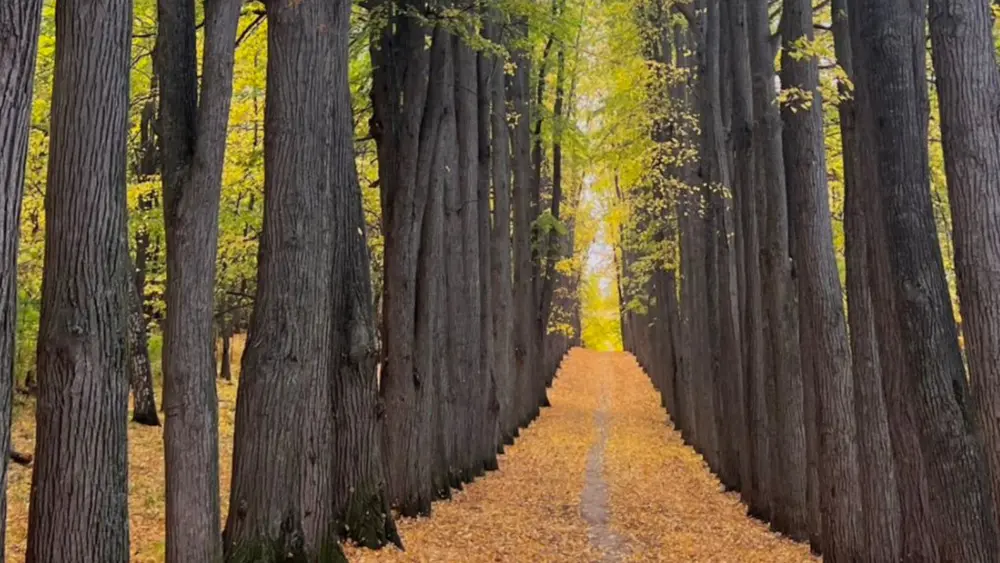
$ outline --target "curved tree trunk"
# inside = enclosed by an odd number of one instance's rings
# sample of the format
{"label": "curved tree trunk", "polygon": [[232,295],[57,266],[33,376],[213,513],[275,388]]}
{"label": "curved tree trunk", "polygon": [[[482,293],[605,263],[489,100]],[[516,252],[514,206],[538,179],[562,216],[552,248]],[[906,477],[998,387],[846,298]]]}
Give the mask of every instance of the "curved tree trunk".
{"label": "curved tree trunk", "polygon": [[[0,8],[0,452],[7,452],[11,446],[11,404],[14,382],[17,293],[17,260],[21,211],[31,115],[32,90],[42,5],[42,0],[16,0],[5,2]],[[0,553],[4,553],[6,522],[6,494],[0,497]],[[7,488],[7,455],[0,459],[0,491]]]}
{"label": "curved tree trunk", "polygon": [[37,437],[30,506],[27,560],[35,562],[73,561],[99,563],[128,562],[129,556],[127,426],[128,384],[125,341],[127,302],[121,285],[126,276],[123,238],[126,216],[126,146],[132,13],[128,2],[64,0],[56,8],[56,63],[54,72],[48,183],[46,198],[46,241],[42,307],[38,341],[38,404],[36,414]]}

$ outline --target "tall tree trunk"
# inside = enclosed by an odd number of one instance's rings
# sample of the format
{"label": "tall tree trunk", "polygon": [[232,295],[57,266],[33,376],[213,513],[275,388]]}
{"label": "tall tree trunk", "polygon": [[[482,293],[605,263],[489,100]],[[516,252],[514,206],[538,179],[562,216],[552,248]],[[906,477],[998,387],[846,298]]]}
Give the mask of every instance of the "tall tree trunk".
{"label": "tall tree trunk", "polygon": [[[955,265],[972,390],[973,408],[982,434],[992,494],[992,513],[1000,515],[1000,122],[995,101],[1000,93],[1000,76],[994,51],[992,6],[989,0],[931,0],[929,15],[933,60],[940,103],[941,127],[955,247]],[[981,489],[978,480],[951,482],[953,497],[941,509],[958,518],[954,511],[982,501],[975,498]],[[981,533],[992,528],[986,523],[967,522],[965,533]],[[965,541],[964,536],[949,536],[952,542],[959,544]],[[977,552],[971,550],[964,553],[971,557]],[[963,504],[951,504],[964,497]],[[965,434],[971,430],[966,422]]]}
{"label": "tall tree trunk", "polygon": [[768,405],[771,411],[771,520],[776,529],[795,539],[805,539],[808,535],[806,448],[803,383],[800,368],[797,314],[789,261],[788,220],[781,138],[781,125],[776,100],[767,1],[757,0],[750,4],[749,19],[751,64],[753,76],[754,111],[756,120],[754,140],[762,192],[765,199],[766,218],[762,238],[761,268],[766,325],[766,369],[773,379],[773,390],[768,393]]}
{"label": "tall tree trunk", "polygon": [[813,40],[812,6],[809,0],[785,0],[783,7],[782,42],[782,83],[784,87],[796,88],[810,96],[808,107],[796,107],[794,101],[782,108],[784,157],[790,205],[790,223],[794,232],[793,255],[797,276],[801,323],[811,329],[802,344],[812,359],[812,375],[817,409],[808,413],[818,427],[818,485],[820,490],[822,554],[833,560],[859,560],[864,554],[860,525],[861,515],[854,406],[854,388],[842,293],[833,242],[824,152],[822,101],[819,89],[818,60],[813,56],[800,57],[795,51],[799,42]]}
{"label": "tall tree trunk", "polygon": [[[524,427],[537,416],[538,408],[535,386],[538,345],[535,338],[537,313],[533,276],[532,237],[533,214],[530,118],[528,99],[530,68],[530,59],[523,50],[514,50],[512,60],[516,67],[508,85],[513,112],[519,117],[512,126],[511,137],[513,161],[513,202],[514,271],[515,327],[514,331],[515,367],[517,380],[514,403],[517,407],[518,426]],[[515,34],[519,37],[525,37],[528,31],[526,21],[515,23]]]}
{"label": "tall tree trunk", "polygon": [[504,59],[496,56],[492,59],[491,82],[491,125],[492,142],[490,154],[493,191],[493,223],[491,235],[491,265],[494,350],[495,354],[494,366],[497,384],[497,396],[500,408],[500,430],[503,443],[511,444],[518,427],[519,420],[516,409],[517,383],[514,359],[514,303],[512,273],[511,223],[511,148],[506,109],[507,105],[504,80]]}
{"label": "tall tree trunk", "polygon": [[[17,294],[17,261],[20,226],[21,205],[23,194],[31,115],[32,92],[42,4],[42,0],[16,0],[5,2],[0,8],[0,452],[9,451],[11,442],[11,409],[14,382]],[[7,507],[5,494],[0,499],[0,553],[4,553]],[[8,456],[4,455],[0,461],[0,490],[7,490]]]}
{"label": "tall tree trunk", "polygon": [[[877,145],[879,185],[875,192],[878,207],[869,239],[873,247],[884,245],[884,254],[874,261],[876,282],[887,284],[894,308],[901,353],[897,356],[881,355],[889,361],[898,359],[903,368],[885,372],[886,395],[896,404],[890,410],[890,422],[905,421],[917,431],[928,492],[926,510],[920,505],[917,515],[927,514],[938,551],[934,559],[990,561],[997,557],[997,530],[988,486],[983,481],[984,458],[970,418],[964,368],[945,277],[930,196],[926,118],[927,113],[924,68],[924,5],[921,1],[899,0],[875,5],[856,3],[863,52],[858,72],[866,72],[874,122],[885,125],[874,128]],[[905,440],[893,435],[901,490],[920,490],[920,469],[909,467],[905,456],[915,456]],[[911,548],[906,533],[916,534],[904,528],[904,546]],[[910,509],[904,494],[904,515]]]}
{"label": "tall tree trunk", "polygon": [[456,229],[458,236],[448,238],[450,259],[460,260],[458,286],[449,288],[449,303],[457,303],[457,315],[451,317],[448,325],[455,328],[460,338],[460,371],[455,374],[460,382],[464,417],[454,420],[462,430],[457,435],[460,466],[463,480],[468,481],[484,472],[475,453],[477,438],[483,424],[483,413],[479,408],[484,392],[489,388],[481,364],[481,321],[478,199],[478,129],[477,56],[461,37],[454,36],[455,79],[454,86],[457,151],[457,184],[451,193],[456,197],[448,202],[448,211],[457,221]]}
{"label": "tall tree trunk", "polygon": [[167,258],[166,313],[163,356],[167,525],[167,563],[217,559],[221,555],[218,468],[218,403],[215,384],[214,293],[220,195],[232,85],[235,39],[241,3],[237,0],[205,0],[205,42],[201,90],[199,95],[194,1],[190,0],[158,0],[157,71],[160,78],[160,115]]}
{"label": "tall tree trunk", "polygon": [[85,2],[65,0],[56,7],[56,45],[46,206],[45,260],[38,344],[38,401],[36,415],[36,445],[29,516],[27,560],[35,562],[74,561],[100,563],[127,562],[129,558],[127,423],[128,382],[125,339],[127,302],[121,285],[126,276],[123,238],[126,216],[126,145],[132,12],[130,2]]}
{"label": "tall tree trunk", "polygon": [[756,163],[753,142],[753,98],[747,18],[747,0],[728,0],[730,9],[729,28],[732,44],[733,103],[732,130],[736,159],[734,189],[740,195],[738,212],[742,218],[743,270],[744,306],[741,317],[741,333],[744,343],[744,399],[747,431],[745,455],[741,456],[741,491],[752,515],[767,519],[767,501],[763,493],[768,473],[768,413],[765,392],[763,333],[764,328],[759,257],[758,219],[763,213],[756,207],[757,189],[755,170]]}
{"label": "tall tree trunk", "polygon": [[258,288],[239,388],[230,511],[226,527],[227,554],[232,560],[329,560],[337,555],[340,535],[366,545],[379,546],[393,538],[380,456],[379,407],[375,391],[370,288],[358,190],[353,163],[353,130],[347,76],[349,58],[347,38],[351,4],[310,1],[269,5],[267,100],[265,118],[265,215],[259,261]]}
{"label": "tall tree trunk", "polygon": [[[431,340],[438,288],[437,270],[443,270],[443,253],[429,244],[441,241],[436,235],[439,224],[424,225],[434,208],[428,203],[431,192],[439,188],[440,174],[435,173],[438,136],[441,125],[441,51],[445,46],[435,41],[430,50],[425,49],[428,31],[411,17],[390,13],[390,23],[373,38],[372,55],[374,70],[372,93],[374,113],[370,127],[377,143],[385,241],[385,260],[382,334],[384,340],[380,392],[385,404],[384,450],[388,456],[387,469],[390,502],[406,516],[429,514],[433,494],[431,420],[436,378],[443,374],[443,366],[434,366],[434,346],[443,339]],[[417,293],[428,296],[427,300],[417,300]],[[444,221],[436,212],[433,220]],[[417,346],[416,339],[423,339],[423,346]],[[389,11],[390,3],[380,7]]]}
{"label": "tall tree trunk", "polygon": [[866,129],[871,123],[866,87],[854,73],[851,34],[846,0],[834,0],[831,7],[833,14],[833,33],[838,63],[854,85],[854,97],[841,97],[839,111],[842,144],[845,194],[844,217],[846,278],[856,422],[861,506],[862,545],[867,558],[874,562],[896,562],[900,553],[900,507],[878,352],[878,345],[868,273],[865,190],[871,189],[863,183],[874,177],[875,164],[870,133]]}
{"label": "tall tree trunk", "polygon": [[[498,468],[496,456],[499,439],[500,408],[498,396],[498,375],[495,368],[496,352],[496,339],[493,331],[494,319],[492,266],[493,262],[491,233],[492,229],[490,188],[492,179],[490,173],[491,147],[491,102],[493,95],[493,81],[502,81],[502,74],[493,75],[494,63],[491,57],[481,52],[477,54],[477,164],[478,172],[476,189],[478,254],[479,258],[480,354],[479,362],[482,388],[477,407],[481,417],[481,426],[476,437],[476,464],[487,470],[494,470]],[[490,30],[483,33],[488,38],[493,35]]]}
{"label": "tall tree trunk", "polygon": [[[905,559],[934,561],[938,559],[936,539],[932,531],[932,514],[930,510],[925,470],[919,454],[922,447],[916,423],[916,405],[912,403],[904,387],[909,382],[901,328],[897,320],[897,306],[889,265],[887,236],[881,214],[881,201],[876,188],[883,181],[880,177],[885,156],[879,139],[876,104],[886,104],[887,98],[875,99],[873,82],[883,80],[875,66],[883,55],[874,53],[873,35],[891,27],[888,19],[899,13],[915,27],[923,28],[923,19],[909,16],[910,7],[885,4],[880,21],[868,20],[875,12],[868,11],[868,6],[848,0],[849,11],[857,16],[849,18],[853,44],[859,46],[852,52],[858,85],[864,89],[859,96],[861,117],[859,123],[863,148],[864,170],[872,178],[873,187],[864,191],[865,222],[867,249],[867,271],[878,347],[877,351],[893,456],[901,519],[900,556]],[[900,67],[889,77],[898,82],[923,83],[924,73],[922,66],[911,65],[912,79],[897,74],[908,69]],[[910,45],[910,53],[894,43],[890,50],[897,64],[911,58],[916,46]],[[909,122],[910,133],[925,134],[925,119],[917,118],[918,123]]]}

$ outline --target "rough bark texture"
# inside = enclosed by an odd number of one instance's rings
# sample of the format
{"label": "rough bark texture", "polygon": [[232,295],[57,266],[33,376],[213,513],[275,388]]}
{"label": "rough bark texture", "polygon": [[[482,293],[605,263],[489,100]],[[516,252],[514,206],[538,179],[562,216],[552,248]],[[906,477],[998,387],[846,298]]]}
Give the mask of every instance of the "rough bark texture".
{"label": "rough bark texture", "polygon": [[148,341],[146,321],[142,306],[142,298],[131,271],[131,261],[125,249],[124,254],[127,266],[123,290],[128,305],[127,320],[128,374],[134,403],[132,421],[141,424],[151,426],[160,426],[156,405],[153,380],[148,348]]}
{"label": "rough bark texture", "polygon": [[[931,204],[928,168],[922,2],[901,0],[870,5],[859,5],[858,16],[865,68],[874,121],[880,180],[875,198],[879,207],[873,220],[872,247],[884,245],[887,256],[872,261],[876,283],[886,283],[895,305],[891,321],[897,323],[901,354],[896,358],[883,354],[887,361],[899,358],[902,368],[885,372],[886,396],[897,405],[890,406],[890,422],[894,426],[900,418],[918,431],[929,503],[918,508],[917,516],[927,513],[931,528],[923,531],[937,540],[938,559],[989,561],[996,557],[997,532],[988,486],[983,478],[984,462],[981,446],[975,438],[964,372]],[[900,490],[919,490],[920,470],[909,465],[904,456],[913,457],[915,449],[901,449],[912,436],[894,437]],[[928,549],[921,538],[913,538],[904,519],[904,547]],[[903,513],[909,517],[908,499],[904,498]]]}
{"label": "rough bark texture", "polygon": [[758,151],[756,164],[760,169],[761,186],[766,202],[766,218],[761,240],[762,249],[761,264],[764,303],[767,328],[766,336],[767,350],[766,369],[773,379],[773,389],[768,402],[772,417],[771,468],[772,492],[771,521],[775,528],[796,539],[805,539],[808,535],[806,444],[804,417],[804,391],[799,359],[798,324],[789,260],[788,221],[781,139],[781,123],[775,96],[773,56],[769,42],[770,37],[767,2],[756,0],[750,5],[749,15],[751,64],[753,76],[754,105],[756,122],[754,140]]}
{"label": "rough bark texture", "polygon": [[493,60],[491,76],[491,124],[492,144],[490,153],[493,194],[493,223],[491,235],[491,264],[494,350],[495,354],[494,367],[497,383],[497,393],[500,409],[500,430],[503,443],[511,444],[519,422],[516,411],[516,378],[514,358],[514,308],[511,233],[511,153],[510,136],[507,120],[503,60],[498,57]]}
{"label": "rough bark texture", "polygon": [[234,45],[240,9],[239,0],[208,0],[205,4],[205,43],[200,96],[197,77],[195,11],[193,0],[159,0],[156,68],[160,79],[160,118],[167,256],[166,314],[163,352],[167,526],[167,563],[217,559],[221,553],[218,471],[218,402],[215,384],[214,293],[218,230],[218,214],[234,63]]}
{"label": "rough bark texture", "polygon": [[732,45],[733,104],[731,129],[735,152],[734,190],[739,194],[739,214],[742,218],[742,243],[744,306],[741,310],[741,332],[743,343],[744,390],[747,430],[745,455],[741,457],[741,491],[751,514],[766,519],[767,509],[762,487],[768,473],[768,413],[765,395],[764,350],[764,327],[759,256],[758,218],[764,214],[756,206],[758,186],[755,173],[756,162],[753,141],[753,103],[752,80],[749,55],[749,38],[747,16],[747,0],[729,0],[729,32]]}
{"label": "rough bark texture", "polygon": [[238,395],[232,490],[226,533],[227,556],[233,561],[337,559],[341,535],[375,547],[394,537],[381,473],[379,407],[375,391],[370,289],[357,181],[353,165],[353,131],[347,79],[349,3],[308,0],[297,4],[280,3],[269,6],[267,103],[265,117],[265,213],[259,260],[258,289]]}
{"label": "rough bark texture", "polygon": [[72,561],[102,563],[129,561],[127,426],[128,383],[125,337],[127,304],[121,283],[125,278],[122,236],[126,214],[125,185],[131,22],[131,2],[65,0],[56,7],[56,57],[54,75],[46,209],[46,235],[41,314],[38,342],[38,396],[36,416],[37,436],[30,505],[27,560],[35,562]]}
{"label": "rough bark texture", "polygon": [[[383,450],[388,454],[387,473],[390,502],[405,515],[429,514],[432,495],[430,418],[436,378],[443,374],[443,367],[431,363],[436,354],[429,346],[441,343],[431,339],[438,290],[437,273],[418,277],[429,259],[437,260],[433,266],[441,271],[443,255],[427,238],[439,243],[438,224],[425,225],[426,215],[437,209],[428,204],[430,192],[440,188],[431,177],[441,120],[440,50],[444,47],[435,42],[432,51],[425,50],[426,30],[407,16],[392,15],[393,30],[389,25],[373,40],[372,55],[374,69],[372,133],[378,145],[385,245],[385,259],[382,336],[384,340],[380,392],[385,404],[386,425]],[[417,302],[417,292],[429,298]],[[425,345],[416,346],[418,337]],[[437,79],[428,82],[430,73]]]}
{"label": "rough bark texture", "polygon": [[[42,0],[17,0],[5,2],[0,8],[0,451],[9,451],[11,444],[11,404],[14,380],[17,292],[17,258],[20,229],[20,217],[31,114],[32,89],[42,4]],[[0,497],[0,553],[4,552],[6,521],[6,494]],[[0,490],[6,490],[8,459],[5,455],[0,462]]]}
{"label": "rough bark texture", "polygon": [[[1000,92],[1000,76],[994,51],[991,4],[988,0],[957,1],[953,0],[931,0],[929,16],[937,90],[939,95],[942,138],[952,218],[956,270],[974,411],[982,436],[990,480],[994,515],[1000,511],[1000,342],[1000,119],[996,99]],[[979,487],[973,480],[956,486]],[[957,505],[941,509],[956,510]]]}
{"label": "rough bark texture", "polygon": [[[515,50],[512,57],[516,68],[509,80],[508,88],[513,111],[518,117],[512,126],[511,137],[513,161],[513,191],[514,273],[515,325],[514,332],[515,366],[517,381],[514,400],[519,426],[525,427],[538,413],[538,399],[535,395],[535,380],[538,376],[535,370],[538,347],[534,337],[537,311],[533,279],[532,238],[532,183],[530,118],[528,100],[530,60],[525,52]],[[517,24],[519,36],[527,34],[527,24],[522,22]]]}
{"label": "rough bark texture", "polygon": [[809,326],[808,354],[811,358],[816,410],[808,412],[818,426],[818,484],[822,517],[820,545],[825,556],[837,561],[859,560],[864,555],[860,525],[861,515],[854,407],[854,388],[841,285],[837,268],[829,206],[824,150],[822,103],[819,87],[818,61],[814,56],[793,57],[797,42],[813,40],[812,7],[808,0],[786,0],[783,5],[782,85],[787,88],[797,88],[811,96],[808,108],[786,105],[782,110],[784,126],[784,156],[790,205],[790,223],[794,232],[793,255],[798,282],[799,310],[802,326]]}
{"label": "rough bark texture", "polygon": [[844,168],[844,186],[845,190],[844,219],[846,278],[856,421],[860,487],[862,539],[866,556],[873,562],[895,562],[899,559],[901,516],[885,401],[883,395],[882,379],[868,270],[865,190],[871,190],[869,182],[876,178],[866,86],[861,82],[865,77],[854,74],[854,59],[846,0],[834,0],[831,7],[833,11],[833,33],[838,63],[855,86],[853,98],[841,99],[839,109]]}

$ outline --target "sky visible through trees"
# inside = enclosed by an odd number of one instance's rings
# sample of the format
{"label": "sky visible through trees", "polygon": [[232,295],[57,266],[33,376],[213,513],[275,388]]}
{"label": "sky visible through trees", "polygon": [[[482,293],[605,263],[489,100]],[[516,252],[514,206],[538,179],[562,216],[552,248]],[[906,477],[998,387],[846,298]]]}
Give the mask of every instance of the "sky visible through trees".
{"label": "sky visible through trees", "polygon": [[[998,8],[988,0],[73,0],[4,0],[0,10],[0,448],[9,452],[0,465],[0,549],[10,561],[324,562],[397,556],[413,538],[412,557],[452,557],[460,543],[455,521],[472,513],[466,532],[513,500],[494,496],[547,470],[574,473],[548,487],[568,513],[522,515],[578,531],[552,556],[676,560],[716,557],[725,543],[641,535],[623,503],[652,481],[649,521],[658,523],[672,507],[693,527],[695,504],[715,507],[748,562],[820,555],[827,561],[1000,561],[1000,90]],[[483,544],[467,557],[505,560],[511,553]],[[545,545],[544,534],[519,529],[518,538]],[[450,534],[456,543],[442,547],[427,538]],[[626,456],[651,467],[636,477]],[[660,461],[687,458],[696,470]]]}

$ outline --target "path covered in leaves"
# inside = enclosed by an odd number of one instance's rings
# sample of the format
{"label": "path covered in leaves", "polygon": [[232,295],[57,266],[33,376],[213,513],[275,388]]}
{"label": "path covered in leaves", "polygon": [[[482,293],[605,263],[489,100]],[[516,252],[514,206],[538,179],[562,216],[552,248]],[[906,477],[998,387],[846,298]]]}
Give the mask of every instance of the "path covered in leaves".
{"label": "path covered in leaves", "polygon": [[708,472],[700,456],[686,446],[668,423],[657,394],[630,354],[601,353],[577,349],[569,353],[550,393],[551,408],[545,410],[501,460],[501,469],[466,487],[450,501],[435,504],[433,518],[400,521],[400,528],[407,551],[391,549],[374,552],[348,547],[349,558],[356,562],[387,561],[465,562],[479,561],[530,562],[646,561],[787,562],[812,561],[807,547],[776,536],[763,524],[748,518],[736,495],[723,493],[716,478]]}

